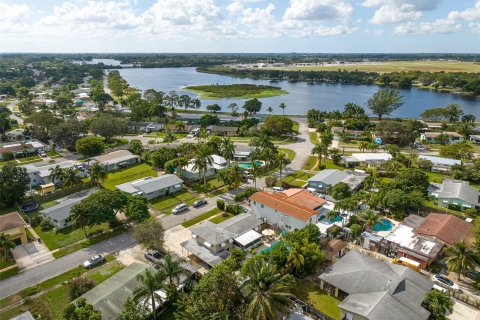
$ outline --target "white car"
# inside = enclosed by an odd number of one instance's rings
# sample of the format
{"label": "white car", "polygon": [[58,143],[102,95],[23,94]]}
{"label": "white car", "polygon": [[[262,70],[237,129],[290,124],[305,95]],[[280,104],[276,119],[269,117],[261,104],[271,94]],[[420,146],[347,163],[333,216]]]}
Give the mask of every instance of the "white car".
{"label": "white car", "polygon": [[188,208],[187,204],[183,203],[184,204],[180,204],[173,208],[172,213],[173,214],[177,214],[182,212],[188,210]]}
{"label": "white car", "polygon": [[272,187],[272,190],[276,192],[283,192],[284,190],[284,188],[282,187],[274,186],[276,187]]}
{"label": "white car", "polygon": [[460,287],[452,281],[446,277],[441,275],[433,275],[431,278],[432,281],[436,284],[440,286],[456,292],[460,291]]}
{"label": "white car", "polygon": [[105,259],[102,255],[95,255],[83,263],[83,267],[88,269],[91,268],[96,265],[101,263],[106,260]]}

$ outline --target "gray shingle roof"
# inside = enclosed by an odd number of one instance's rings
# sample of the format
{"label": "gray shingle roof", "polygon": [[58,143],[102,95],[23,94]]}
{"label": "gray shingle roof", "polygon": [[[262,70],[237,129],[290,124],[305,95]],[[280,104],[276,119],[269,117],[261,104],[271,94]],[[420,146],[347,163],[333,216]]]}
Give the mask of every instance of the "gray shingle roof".
{"label": "gray shingle roof", "polygon": [[335,169],[324,169],[318,173],[314,176],[308,179],[308,182],[320,182],[324,184],[329,186],[333,186],[340,182],[344,182],[349,186],[351,190],[356,190],[370,174],[348,170],[343,171]]}
{"label": "gray shingle roof", "polygon": [[438,193],[438,198],[454,198],[459,199],[479,207],[479,193],[478,189],[470,186],[468,182],[464,181],[444,179],[440,188],[437,193]]}
{"label": "gray shingle roof", "polygon": [[183,183],[184,181],[175,175],[171,174],[165,174],[160,176],[151,178],[147,177],[142,179],[121,184],[116,186],[116,188],[122,191],[129,193],[134,193],[139,191],[145,193],[143,194],[148,194],[156,191]]}
{"label": "gray shingle roof", "polygon": [[55,220],[60,221],[64,220],[70,216],[70,211],[73,206],[97,191],[98,190],[90,190],[79,192],[65,198],[60,199],[57,204],[53,206],[40,211],[40,213]]}
{"label": "gray shingle roof", "polygon": [[352,250],[339,260],[327,271],[320,275],[320,279],[340,289],[350,295],[338,306],[344,309],[363,316],[370,320],[385,320],[387,315],[389,320],[412,319],[426,320],[430,314],[421,306],[425,293],[431,289],[432,283],[426,278],[409,268],[378,260],[354,250]]}

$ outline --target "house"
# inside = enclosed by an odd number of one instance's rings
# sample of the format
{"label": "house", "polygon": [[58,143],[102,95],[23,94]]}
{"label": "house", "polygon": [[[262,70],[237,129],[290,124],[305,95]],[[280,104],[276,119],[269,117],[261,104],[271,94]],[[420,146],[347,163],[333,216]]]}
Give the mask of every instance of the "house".
{"label": "house", "polygon": [[442,184],[435,183],[431,183],[427,190],[428,192],[428,196],[437,199],[437,205],[446,208],[451,206],[459,208],[460,210],[469,209],[475,209],[479,207],[479,190],[469,185],[470,182],[450,179],[444,179]]}
{"label": "house", "polygon": [[[50,183],[54,183],[57,181],[51,181],[50,177],[51,173],[51,170],[58,166],[60,169],[65,169],[73,167],[77,167],[80,163],[80,162],[72,160],[69,160],[61,162],[42,166],[36,166],[33,164],[29,164],[21,166],[21,167],[25,168],[30,179],[30,184],[32,187],[36,186],[45,185]],[[84,177],[88,175],[85,169],[79,169],[78,175]]]}
{"label": "house", "polygon": [[[134,262],[90,290],[83,294],[80,298],[85,299],[87,303],[92,305],[94,309],[100,312],[103,320],[116,320],[124,310],[124,306],[128,298],[133,298],[133,291],[143,285],[137,276],[144,274],[146,270],[156,273],[157,271],[154,267],[143,263]],[[157,315],[160,315],[165,309],[165,304],[167,301],[167,295],[165,289],[160,289],[155,291],[156,301]],[[189,271],[191,275],[190,277],[195,277],[197,270],[194,266],[185,262],[181,262],[181,267]],[[177,283],[177,289],[181,290],[189,276],[182,275]],[[152,310],[151,301],[147,299],[139,302],[144,304],[147,310]]]}
{"label": "house", "polygon": [[320,192],[324,192],[338,183],[343,182],[347,184],[352,192],[356,191],[362,186],[363,181],[370,175],[366,173],[361,171],[355,171],[347,170],[343,171],[335,169],[324,169],[318,173],[314,176],[308,179],[308,187],[316,190]]}
{"label": "house", "polygon": [[470,141],[471,141],[475,144],[480,144],[480,135],[470,135]]}
{"label": "house", "polygon": [[182,189],[182,185],[184,181],[175,175],[171,174],[166,174],[156,177],[148,177],[118,185],[115,187],[119,190],[125,192],[134,196],[139,195],[143,195],[149,200],[160,196],[177,192]]}
{"label": "house", "polygon": [[357,130],[352,130],[346,129],[343,127],[333,127],[332,126],[331,131],[333,134],[333,139],[337,141],[352,140],[353,138],[353,140],[361,138],[363,131]]}
{"label": "house", "polygon": [[250,248],[261,241],[262,235],[258,233],[262,220],[249,213],[242,213],[218,224],[215,224],[210,221],[204,221],[191,228],[192,238],[180,244],[182,248],[190,253],[190,258],[195,262],[210,268],[218,264],[229,256],[229,250],[235,247],[238,247],[244,250]]}
{"label": "house", "polygon": [[[216,175],[219,170],[222,170],[228,167],[228,161],[221,156],[217,155],[211,155],[212,163],[207,165],[207,169],[205,173],[205,177],[209,178]],[[181,170],[181,176],[189,181],[194,181],[202,179],[204,172],[200,172],[195,166],[194,161],[190,161],[188,165]]]}
{"label": "house", "polygon": [[93,190],[82,191],[60,199],[56,200],[57,204],[48,208],[39,211],[43,218],[49,221],[55,228],[60,229],[70,226],[73,222],[70,217],[71,215],[71,208],[75,205],[88,197],[97,191],[92,189]]}
{"label": "house", "polygon": [[119,151],[114,151],[106,154],[91,158],[93,160],[101,164],[105,167],[107,171],[112,171],[124,168],[135,164],[141,161],[139,156],[133,154],[127,150],[117,150]]}
{"label": "house", "polygon": [[334,292],[335,297],[345,297],[338,306],[341,311],[340,319],[359,320],[403,320],[408,319],[427,320],[430,314],[422,305],[426,293],[430,291],[434,284],[429,279],[407,267],[389,263],[359,252],[355,250],[351,250],[323,273],[319,276],[321,289]]}
{"label": "house", "polygon": [[442,172],[448,171],[454,165],[461,165],[462,163],[463,162],[459,160],[440,157],[433,156],[419,155],[418,159],[427,160],[432,162],[432,166],[431,171]]}
{"label": "house", "polygon": [[3,154],[8,152],[12,153],[15,158],[20,157],[31,155],[47,150],[47,148],[44,144],[40,142],[35,140],[30,141],[21,143],[17,142],[7,143],[0,145],[0,161],[3,157]]}
{"label": "house", "polygon": [[0,234],[3,234],[7,236],[13,241],[14,241],[16,245],[22,245],[27,244],[28,241],[26,232],[27,224],[17,211],[2,215],[0,215]]}
{"label": "house", "polygon": [[341,156],[341,162],[347,167],[356,166],[358,165],[373,166],[377,167],[388,161],[392,159],[392,155],[388,153],[352,153],[352,156]]}
{"label": "house", "polygon": [[320,218],[327,214],[323,207],[326,202],[325,200],[315,196],[306,190],[293,188],[295,189],[289,189],[283,192],[270,193],[266,192],[257,192],[250,197],[250,201],[252,206],[252,212],[259,218],[271,225],[276,225],[282,229],[292,230],[301,229],[308,225],[317,223]]}
{"label": "house", "polygon": [[343,256],[345,255],[346,251],[346,247],[347,245],[343,240],[334,238],[336,239],[332,239],[327,243],[326,250],[326,255],[327,259],[333,263],[334,263]]}
{"label": "house", "polygon": [[241,145],[236,145],[235,149],[234,158],[235,161],[246,161],[248,160],[250,155],[254,149],[255,148],[247,146]]}
{"label": "house", "polygon": [[473,225],[460,218],[453,215],[437,213],[430,213],[426,218],[422,224],[414,229],[415,233],[426,237],[430,239],[435,239],[443,243],[448,246],[452,246],[454,243],[464,241],[468,243],[472,242],[472,236],[471,232]]}
{"label": "house", "polygon": [[128,123],[128,130],[131,132],[155,132],[159,131],[163,128],[164,124],[153,122],[134,122],[132,121]]}
{"label": "house", "polygon": [[440,135],[446,136],[445,144],[449,144],[460,143],[464,141],[464,137],[460,134],[456,132],[426,132],[421,134],[420,139],[423,141],[434,144],[436,143],[440,143],[439,138]]}
{"label": "house", "polygon": [[9,131],[4,135],[8,138],[7,139],[15,141],[23,140],[24,138],[24,130],[22,129],[16,129]]}
{"label": "house", "polygon": [[382,143],[385,144],[395,144],[399,142],[399,138],[400,138],[399,132],[381,131],[383,132],[376,132],[372,133],[372,139],[376,142],[378,138],[381,139]]}
{"label": "house", "polygon": [[414,232],[414,228],[404,224],[399,224],[385,239],[389,251],[396,252],[397,256],[411,259],[419,263],[421,268],[425,269],[441,254],[444,244],[434,239],[429,239]]}
{"label": "house", "polygon": [[239,128],[237,127],[225,126],[211,125],[206,128],[208,133],[212,135],[219,136],[236,136]]}

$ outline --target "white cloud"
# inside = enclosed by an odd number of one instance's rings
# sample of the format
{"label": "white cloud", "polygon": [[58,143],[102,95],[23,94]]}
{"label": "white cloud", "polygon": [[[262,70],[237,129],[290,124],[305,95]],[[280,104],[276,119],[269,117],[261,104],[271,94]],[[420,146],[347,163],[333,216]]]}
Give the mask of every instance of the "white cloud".
{"label": "white cloud", "polygon": [[400,23],[400,22],[417,20],[422,16],[422,12],[436,9],[442,0],[366,0],[361,4],[365,7],[379,7],[375,12],[373,16],[370,20],[371,23],[378,24]]}
{"label": "white cloud", "polygon": [[469,24],[469,28],[470,32],[475,33],[479,33],[480,35],[480,23],[473,23],[473,22]]}
{"label": "white cloud", "polygon": [[424,22],[420,23],[408,22],[404,24],[397,26],[394,31],[395,34],[425,34],[438,33],[445,34],[459,32],[462,28],[461,24],[455,22],[455,21],[447,19],[438,19],[433,22]]}
{"label": "white cloud", "polygon": [[449,13],[448,18],[457,20],[461,19],[469,21],[480,19],[480,0],[477,0],[474,6],[463,11],[453,11]]}
{"label": "white cloud", "polygon": [[13,32],[20,31],[24,26],[23,20],[31,15],[32,12],[28,5],[24,4],[16,4],[10,5],[4,2],[0,2],[0,12],[3,14],[0,14],[0,31]]}
{"label": "white cloud", "polygon": [[353,10],[351,5],[342,1],[332,0],[290,0],[290,6],[286,9],[283,18],[287,20],[328,20],[341,19],[349,17]]}
{"label": "white cloud", "polygon": [[226,9],[229,14],[234,15],[241,13],[243,11],[244,7],[243,3],[239,1],[234,1],[228,5]]}

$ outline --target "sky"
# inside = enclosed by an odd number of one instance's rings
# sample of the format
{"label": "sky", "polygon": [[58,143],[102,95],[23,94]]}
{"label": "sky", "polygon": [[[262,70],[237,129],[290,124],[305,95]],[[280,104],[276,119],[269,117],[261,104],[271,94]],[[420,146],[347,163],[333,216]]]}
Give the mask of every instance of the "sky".
{"label": "sky", "polygon": [[52,0],[0,0],[0,52],[56,52],[67,53],[86,52],[90,53],[129,52],[243,52],[368,53],[372,52],[399,53],[480,53],[480,0],[116,0],[72,0],[68,1]]}

